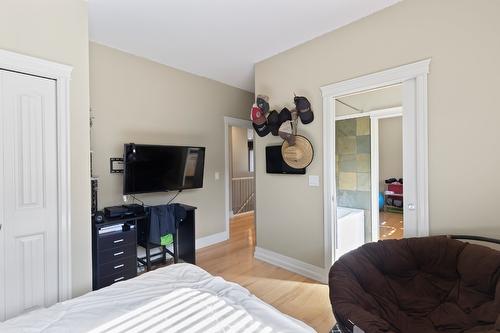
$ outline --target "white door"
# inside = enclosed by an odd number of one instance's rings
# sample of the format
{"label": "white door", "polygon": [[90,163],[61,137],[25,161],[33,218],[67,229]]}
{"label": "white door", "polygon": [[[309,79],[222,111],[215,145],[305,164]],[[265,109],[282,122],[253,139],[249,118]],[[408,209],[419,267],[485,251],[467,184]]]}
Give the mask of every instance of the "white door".
{"label": "white door", "polygon": [[58,301],[58,267],[57,152],[56,119],[56,81],[48,79],[0,70],[0,222],[1,226],[0,235],[0,320],[4,320],[34,308],[48,306]]}

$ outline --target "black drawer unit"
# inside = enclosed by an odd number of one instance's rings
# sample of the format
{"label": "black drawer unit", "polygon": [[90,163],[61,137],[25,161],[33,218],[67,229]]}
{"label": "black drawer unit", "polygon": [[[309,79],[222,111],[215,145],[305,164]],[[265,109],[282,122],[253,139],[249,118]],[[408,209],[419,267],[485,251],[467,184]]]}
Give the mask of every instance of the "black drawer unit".
{"label": "black drawer unit", "polygon": [[98,255],[99,265],[110,263],[114,263],[123,259],[130,258],[130,257],[135,258],[137,253],[135,242],[134,243],[123,246],[108,249],[99,251]]}
{"label": "black drawer unit", "polygon": [[111,275],[117,273],[123,272],[124,271],[137,269],[137,263],[136,258],[130,256],[125,258],[102,264],[99,267],[100,274],[103,276]]}
{"label": "black drawer unit", "polygon": [[134,229],[120,232],[113,232],[109,234],[102,234],[98,239],[99,244],[99,248],[102,250],[114,249],[117,247],[136,243],[137,235]]}
{"label": "black drawer unit", "polygon": [[117,282],[132,278],[137,276],[137,269],[134,267],[133,269],[129,269],[124,271],[105,276],[100,279],[100,288],[102,288],[110,285],[116,282]]}
{"label": "black drawer unit", "polygon": [[92,231],[93,235],[92,239],[93,269],[93,291],[120,281],[126,280],[137,276],[137,221],[143,219],[145,215],[111,219],[103,216],[99,211],[95,216],[101,216],[101,221],[97,222],[95,217],[92,226]]}

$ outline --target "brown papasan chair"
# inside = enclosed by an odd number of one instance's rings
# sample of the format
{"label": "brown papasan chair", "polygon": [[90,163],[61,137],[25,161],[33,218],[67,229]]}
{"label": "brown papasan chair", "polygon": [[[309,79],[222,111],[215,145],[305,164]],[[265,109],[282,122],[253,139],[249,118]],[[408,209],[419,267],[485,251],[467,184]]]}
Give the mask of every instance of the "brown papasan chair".
{"label": "brown papasan chair", "polygon": [[459,332],[468,333],[479,332],[496,333],[500,332],[500,252],[488,247],[466,243],[446,236],[423,237],[398,240],[387,240],[367,244],[342,256],[332,267],[329,275],[330,301],[341,332],[363,332],[370,333],[387,332],[408,333]]}

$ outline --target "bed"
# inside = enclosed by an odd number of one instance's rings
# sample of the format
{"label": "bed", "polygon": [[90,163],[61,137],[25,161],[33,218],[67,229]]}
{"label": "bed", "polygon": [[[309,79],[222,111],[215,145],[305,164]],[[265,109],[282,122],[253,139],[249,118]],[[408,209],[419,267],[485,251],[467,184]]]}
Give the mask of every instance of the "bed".
{"label": "bed", "polygon": [[36,310],[12,319],[0,324],[0,332],[90,332],[95,333],[108,332],[112,333],[153,332],[265,332],[291,332],[296,333],[315,332],[312,328],[301,322],[280,312],[251,294],[247,289],[218,277],[213,276],[197,266],[183,263],[168,266],[87,294],[77,298],[56,304],[52,307]]}

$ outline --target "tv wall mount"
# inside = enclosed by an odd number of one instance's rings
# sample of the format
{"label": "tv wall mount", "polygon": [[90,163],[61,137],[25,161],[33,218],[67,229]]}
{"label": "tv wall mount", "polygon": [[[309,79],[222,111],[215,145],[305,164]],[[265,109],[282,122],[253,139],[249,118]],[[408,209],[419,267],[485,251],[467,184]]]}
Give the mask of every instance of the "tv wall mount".
{"label": "tv wall mount", "polygon": [[110,158],[110,173],[124,173],[124,159],[122,158]]}

